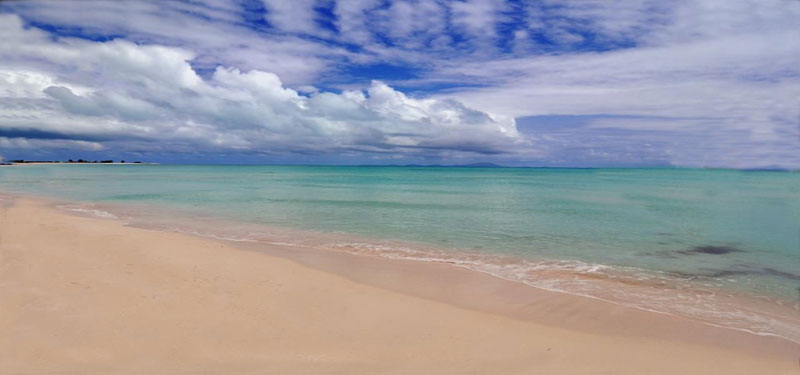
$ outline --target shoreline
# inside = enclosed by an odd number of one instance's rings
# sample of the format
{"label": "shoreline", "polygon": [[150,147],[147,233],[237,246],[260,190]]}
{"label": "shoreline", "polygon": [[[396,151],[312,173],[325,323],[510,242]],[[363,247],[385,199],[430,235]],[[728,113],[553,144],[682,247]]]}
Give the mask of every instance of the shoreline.
{"label": "shoreline", "polygon": [[[39,257],[32,255],[26,263],[33,264],[51,261],[40,257],[58,249],[37,247],[27,242],[42,243],[45,232],[67,243],[74,242],[90,249],[100,245],[139,266],[133,268],[144,273],[153,273],[165,267],[179,266],[184,268],[196,260],[192,247],[204,248],[205,275],[221,277],[217,268],[228,269],[227,280],[245,288],[234,292],[247,294],[252,287],[252,293],[273,293],[255,284],[241,283],[231,262],[239,258],[248,260],[240,265],[271,267],[274,272],[286,272],[287,277],[301,284],[305,278],[293,274],[324,278],[338,287],[322,283],[314,284],[312,290],[331,287],[327,292],[337,295],[346,290],[348,297],[354,288],[371,295],[355,305],[375,313],[377,309],[387,317],[398,312],[381,309],[383,303],[398,307],[407,303],[420,305],[421,311],[444,309],[443,313],[430,316],[423,314],[410,327],[402,324],[403,320],[398,321],[395,332],[389,327],[382,328],[367,340],[377,346],[404,332],[421,334],[417,329],[421,325],[436,337],[446,337],[443,332],[433,333],[452,318],[456,321],[468,314],[471,322],[479,327],[486,324],[507,333],[500,342],[491,342],[520,355],[528,351],[515,351],[503,345],[528,348],[540,345],[545,338],[575,349],[581,346],[580,339],[602,344],[590,350],[598,353],[584,353],[586,346],[571,355],[582,353],[601,361],[583,369],[602,367],[618,373],[624,369],[665,373],[681,372],[674,367],[656,371],[654,365],[665,358],[662,351],[666,349],[693,358],[690,362],[672,365],[699,372],[710,363],[726,361],[749,369],[772,369],[790,373],[797,370],[797,357],[800,352],[800,345],[772,337],[757,336],[727,329],[717,328],[683,318],[652,313],[584,298],[535,289],[521,284],[445,264],[425,263],[363,256],[319,250],[276,245],[266,248],[261,244],[241,243],[233,247],[230,242],[180,234],[129,227],[118,221],[69,215],[56,211],[41,200],[15,197],[1,202],[3,225],[0,240],[0,259],[6,272],[1,275],[0,292],[11,301],[24,298],[32,286],[25,284],[39,282],[34,279],[13,279],[22,271],[8,272],[16,260],[29,256],[19,249],[32,246],[31,251],[41,253]],[[67,263],[84,262],[81,269],[86,275],[60,263],[55,270],[58,278],[84,278],[82,285],[91,289],[92,282],[106,283],[105,279],[92,279],[90,273],[95,272],[119,273],[124,277],[132,268],[116,261],[93,264],[79,254],[71,254],[75,256],[66,258]],[[0,307],[0,330],[11,342],[0,340],[0,348],[19,342],[32,328],[27,324],[40,325],[47,311],[29,321],[25,305],[18,305],[19,310],[14,312],[13,307]],[[60,308],[76,313],[91,305],[108,308],[117,296],[108,293],[96,294],[94,303],[84,295],[67,293],[64,297],[52,296],[61,303]],[[288,321],[292,326],[292,315],[298,314],[291,302],[293,298],[307,299],[306,285],[293,285],[278,281],[295,293],[282,306],[275,306],[278,321]],[[562,357],[560,363],[547,363],[564,367],[537,367],[519,358],[502,360],[512,362],[521,360],[519,369],[548,368],[555,371],[573,372],[581,366]],[[629,364],[623,360],[605,361],[595,355],[610,355],[609,350],[615,353],[639,352],[642,357]],[[332,312],[330,304],[314,305],[313,299],[310,303],[321,315],[313,318],[324,320]],[[313,319],[305,319],[303,324],[320,325],[320,329],[337,329],[338,322],[330,322],[326,325]],[[141,243],[135,252],[117,251],[117,243]],[[431,362],[420,363],[418,368],[435,373],[449,371],[429,371],[438,361],[430,357]],[[125,288],[135,290],[152,281],[148,279],[140,279]],[[71,284],[39,284],[39,295],[52,292],[40,288],[52,285],[69,288]],[[347,332],[361,332],[367,328],[354,321]],[[89,254],[106,260],[108,255],[96,249]],[[205,277],[207,289],[217,285],[212,277]],[[20,370],[33,368],[23,361],[15,364]],[[263,310],[267,306],[249,306],[251,313]],[[45,340],[49,332],[43,327],[38,340]],[[475,337],[462,339],[474,345],[479,345]],[[81,246],[64,245],[74,251],[83,251]],[[13,359],[0,357],[0,363],[11,363]],[[162,324],[171,322],[179,316],[169,316]],[[513,333],[518,330],[529,333],[521,337]],[[252,302],[246,299],[236,301],[247,306]],[[437,345],[427,349],[435,351],[445,350]],[[323,345],[320,349],[323,354],[332,349]],[[158,261],[155,268],[146,261]],[[178,293],[173,297],[179,299],[186,297]],[[234,326],[248,322],[229,322]],[[178,278],[177,284],[189,282]],[[483,360],[492,356],[487,351]],[[470,365],[462,370],[478,368]],[[82,337],[72,337],[82,343]],[[413,351],[413,346],[401,349]],[[709,356],[712,360],[704,359],[702,354]],[[409,307],[408,313],[418,310]],[[28,321],[23,328],[20,321]],[[325,336],[321,331],[313,331],[317,334]],[[59,259],[65,255],[54,254]],[[35,346],[35,339],[28,343]],[[17,316],[17,321],[8,318]],[[307,365],[314,363],[301,361]]]}
{"label": "shoreline", "polygon": [[[520,290],[547,295],[563,295],[578,301],[586,301],[684,320],[703,325],[759,336],[783,339],[799,345],[800,307],[795,301],[771,299],[760,295],[697,284],[674,278],[661,276],[644,269],[633,272],[631,268],[573,261],[536,260],[460,251],[449,252],[419,243],[400,241],[383,241],[373,238],[298,229],[280,228],[210,216],[205,213],[169,208],[155,208],[148,204],[128,204],[60,201],[50,205],[75,215],[123,220],[132,227],[184,234],[217,241],[239,248],[275,254],[285,258],[299,257],[303,260],[302,254],[314,253],[313,259],[352,255],[353,262],[370,262],[361,258],[379,258],[374,262],[390,264],[408,263],[413,267],[435,267],[429,272],[438,273],[460,270],[491,284],[496,279]],[[533,270],[531,275],[522,278],[501,268],[510,266]],[[327,270],[349,278],[351,270],[334,268]],[[489,310],[506,314],[506,305]],[[576,283],[585,283],[584,289],[569,288]],[[450,301],[455,305],[470,306],[459,301]],[[375,283],[369,277],[358,282]],[[539,316],[537,320],[559,322]],[[411,290],[406,292],[419,297],[419,292]],[[552,286],[554,280],[567,286]],[[382,285],[400,291],[396,285]],[[674,306],[665,306],[671,302],[680,302]],[[311,261],[312,266],[326,268]],[[587,269],[604,269],[600,272]]]}
{"label": "shoreline", "polygon": [[[362,283],[467,309],[501,315],[516,319],[600,334],[635,337],[647,337],[706,344],[730,348],[750,350],[760,353],[800,354],[800,344],[780,336],[756,333],[707,323],[680,316],[628,306],[592,297],[542,289],[474,270],[444,263],[375,257],[297,246],[277,246],[269,248],[246,243],[232,245],[237,248],[288,259],[309,267],[338,275]],[[396,282],[410,279],[426,281],[407,284]]]}
{"label": "shoreline", "polygon": [[[452,299],[447,293],[433,297],[412,289],[404,288],[402,284],[382,283],[374,277],[359,277],[346,267],[332,266],[347,258],[346,265],[363,263],[372,267],[383,264],[385,273],[410,268],[430,269],[429,274],[464,272],[455,284],[466,283],[475,285],[502,283],[501,289],[519,289],[514,302],[528,298],[539,300],[541,296],[562,296],[575,302],[605,305],[648,315],[655,314],[701,326],[787,341],[800,347],[800,341],[796,339],[800,320],[797,302],[789,300],[772,300],[768,297],[704,285],[685,285],[678,279],[671,280],[640,281],[635,274],[625,275],[631,269],[592,263],[547,260],[533,261],[534,271],[533,276],[545,282],[543,286],[484,267],[483,261],[489,261],[488,265],[501,266],[519,261],[526,262],[532,259],[460,251],[450,252],[420,243],[379,239],[348,234],[322,232],[304,229],[274,227],[212,216],[206,213],[172,207],[156,207],[149,204],[123,203],[97,203],[15,192],[7,196],[13,199],[33,200],[68,215],[117,221],[127,227],[180,234],[218,242],[235,248],[263,253],[292,260],[363,283],[435,300],[451,298],[448,303],[464,307],[502,314],[510,317],[559,323],[548,316],[529,317],[520,313],[509,314],[506,305],[489,307],[484,304],[471,304],[459,299]],[[684,298],[695,293],[713,297],[734,310],[714,312],[723,315],[733,312],[737,315],[718,321],[713,317],[688,314],[681,309],[665,310],[652,304],[652,298]],[[606,295],[548,286],[553,278],[560,280],[576,280],[591,283],[591,290],[608,289],[610,293]],[[739,314],[754,314],[759,319],[768,319],[774,323],[767,328],[740,324],[736,320]],[[577,328],[609,333],[615,332],[578,324]],[[716,311],[716,307],[706,306],[707,300],[694,301],[708,311]],[[411,275],[396,274],[396,277],[423,277],[427,274],[413,271]],[[586,271],[586,267],[607,269],[613,273]],[[617,293],[627,296],[619,300]],[[493,299],[487,293],[484,298]]]}

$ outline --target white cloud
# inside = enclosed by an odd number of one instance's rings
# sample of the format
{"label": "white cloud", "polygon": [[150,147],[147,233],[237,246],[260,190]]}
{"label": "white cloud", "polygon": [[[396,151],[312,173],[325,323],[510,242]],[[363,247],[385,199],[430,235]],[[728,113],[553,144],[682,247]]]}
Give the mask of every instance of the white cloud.
{"label": "white cloud", "polygon": [[95,151],[103,150],[104,148],[100,143],[93,142],[70,140],[33,139],[15,138],[0,137],[0,148],[7,149],[32,149],[49,148],[72,149]]}
{"label": "white cloud", "polygon": [[266,16],[267,21],[279,29],[288,32],[296,32],[310,34],[315,34],[320,32],[315,22],[316,16],[314,9],[316,0],[294,0],[290,1],[280,0],[263,0],[268,12]]}
{"label": "white cloud", "polygon": [[[800,94],[800,23],[800,3],[784,1],[765,2],[739,1],[679,2],[663,14],[648,14],[648,2],[625,2],[625,7],[588,2],[569,3],[559,10],[561,16],[587,20],[606,38],[631,38],[642,46],[603,52],[576,52],[474,62],[443,62],[426,78],[433,82],[478,82],[479,87],[452,90],[440,97],[456,98],[475,107],[516,117],[538,115],[637,115],[633,118],[612,117],[595,121],[592,126],[619,130],[634,140],[636,133],[650,132],[651,139],[670,144],[669,161],[684,165],[719,165],[743,167],[765,165],[800,166],[800,137],[798,133],[798,98]],[[580,138],[606,148],[601,141]]]}
{"label": "white cloud", "polygon": [[432,1],[399,0],[394,2],[387,8],[377,13],[379,21],[375,24],[378,30],[385,30],[387,35],[401,48],[409,49],[426,48],[440,48],[444,35],[447,30],[447,8],[443,3]]}
{"label": "white cloud", "polygon": [[[602,0],[525,2],[454,0],[366,0],[284,1],[262,0],[267,12],[248,13],[241,4],[220,0],[181,2],[74,2],[68,0],[53,2],[5,2],[0,9],[21,14],[25,20],[58,26],[59,32],[119,39],[102,43],[68,38],[53,40],[52,34],[31,26],[23,31],[20,19],[6,16],[0,23],[0,40],[0,118],[6,127],[40,127],[83,134],[91,130],[117,136],[162,137],[183,145],[206,143],[209,147],[266,148],[279,153],[296,146],[302,152],[369,150],[376,152],[443,152],[437,146],[491,152],[507,149],[537,159],[543,150],[558,154],[559,145],[571,143],[555,134],[518,135],[506,132],[510,119],[495,115],[473,116],[471,108],[512,117],[536,115],[610,115],[587,125],[587,135],[604,130],[632,143],[668,145],[656,155],[674,163],[752,166],[767,164],[800,167],[800,139],[797,135],[800,39],[800,3],[792,0],[633,0],[616,3]],[[359,71],[361,64],[409,68],[400,77],[383,80],[389,86],[410,89],[445,87],[429,94],[441,100],[409,98],[379,83],[368,86],[371,70]],[[606,138],[575,135],[589,147],[622,147]],[[452,135],[451,118],[474,122],[466,134]],[[247,17],[268,22],[273,28],[256,29]],[[320,87],[346,89],[340,94],[325,92]],[[314,6],[331,9],[331,13],[314,10]]]}
{"label": "white cloud", "polygon": [[637,0],[619,1],[589,0],[565,2],[556,0],[546,0],[539,2],[526,2],[524,8],[527,25],[530,31],[544,36],[554,43],[567,46],[585,41],[582,32],[588,32],[601,43],[616,43],[642,39],[669,19],[671,9],[683,2],[682,0],[666,2],[655,0]]}
{"label": "white cloud", "polygon": [[21,70],[4,70],[0,71],[0,97],[7,98],[42,98],[46,96],[43,90],[57,83],[51,76],[33,71],[29,71]]}
{"label": "white cloud", "polygon": [[[517,131],[513,119],[477,111],[453,100],[413,99],[376,80],[364,91],[347,91],[341,94],[318,92],[305,96],[284,86],[277,74],[256,70],[243,72],[236,68],[218,67],[208,79],[201,78],[188,63],[195,54],[184,49],[153,45],[139,45],[122,40],[95,42],[65,38],[55,40],[37,31],[7,27],[0,59],[4,79],[0,81],[0,92],[14,96],[15,102],[3,104],[4,114],[0,116],[0,128],[12,129],[19,134],[35,129],[52,139],[22,140],[5,139],[5,144],[13,147],[78,145],[83,148],[103,146],[118,141],[156,141],[161,148],[172,144],[212,149],[232,149],[269,153],[335,153],[339,152],[394,153],[423,156],[445,152],[477,155],[520,152],[526,142]],[[25,59],[39,61],[38,71],[18,70]],[[0,16],[11,24],[15,16]],[[147,151],[148,143],[140,142],[141,151]],[[82,93],[72,87],[89,87]]]}
{"label": "white cloud", "polygon": [[[38,2],[0,3],[0,7],[13,10],[37,22],[56,25],[64,30],[78,30],[85,35],[94,35],[100,37],[124,35],[127,40],[142,44],[153,44],[184,48],[195,53],[194,66],[213,69],[217,65],[235,66],[247,70],[256,69],[274,72],[292,84],[309,84],[327,69],[331,60],[341,59],[351,54],[344,49],[307,40],[300,36],[292,34],[310,26],[294,26],[308,22],[303,18],[291,20],[292,13],[272,13],[281,20],[277,27],[296,27],[283,34],[268,36],[242,23],[244,12],[240,5],[223,1],[182,2],[100,1],[64,1]],[[7,19],[1,27],[15,28],[19,20]]]}
{"label": "white cloud", "polygon": [[368,19],[367,13],[380,5],[379,0],[353,0],[349,1],[337,1],[333,11],[336,16],[336,25],[339,29],[339,33],[345,40],[355,42],[361,44],[367,44],[371,42],[373,38],[372,33],[369,29],[367,21]]}
{"label": "white cloud", "polygon": [[453,15],[453,23],[467,32],[474,35],[493,36],[496,34],[496,26],[501,17],[501,13],[505,8],[504,2],[500,0],[469,0],[461,2],[455,2],[451,3],[451,7]]}

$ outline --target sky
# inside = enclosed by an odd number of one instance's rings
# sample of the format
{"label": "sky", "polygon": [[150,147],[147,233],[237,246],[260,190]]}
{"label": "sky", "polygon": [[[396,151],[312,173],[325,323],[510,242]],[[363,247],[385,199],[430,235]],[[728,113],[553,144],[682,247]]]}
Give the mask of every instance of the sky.
{"label": "sky", "polygon": [[441,0],[313,0],[71,1],[0,1],[0,155],[8,159],[121,159],[173,163],[370,164],[456,164],[490,162],[512,166],[613,167],[667,166],[800,169],[800,0],[583,0],[579,1]]}

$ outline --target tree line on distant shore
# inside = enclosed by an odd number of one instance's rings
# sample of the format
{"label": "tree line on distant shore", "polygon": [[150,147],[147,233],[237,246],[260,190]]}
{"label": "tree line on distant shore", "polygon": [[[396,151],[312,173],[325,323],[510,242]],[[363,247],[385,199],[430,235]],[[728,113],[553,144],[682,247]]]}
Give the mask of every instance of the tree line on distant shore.
{"label": "tree line on distant shore", "polygon": [[[12,164],[22,164],[45,163],[80,163],[101,164],[105,164],[114,163],[114,160],[93,160],[93,161],[81,159],[76,160],[70,159],[66,161],[55,161],[33,160],[28,160],[18,159],[8,161]],[[138,164],[143,163],[140,161],[135,161],[130,163]],[[118,163],[126,163],[126,160],[122,160]]]}

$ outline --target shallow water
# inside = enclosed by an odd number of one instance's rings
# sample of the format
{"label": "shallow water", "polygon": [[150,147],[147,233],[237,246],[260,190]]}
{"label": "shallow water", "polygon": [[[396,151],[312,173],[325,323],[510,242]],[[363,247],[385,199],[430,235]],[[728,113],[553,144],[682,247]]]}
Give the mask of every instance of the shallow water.
{"label": "shallow water", "polygon": [[[590,296],[662,312],[677,313],[728,326],[800,339],[800,250],[800,173],[678,169],[577,169],[249,166],[92,165],[30,165],[0,168],[0,190],[45,195],[91,203],[63,207],[96,216],[138,218],[138,224],[238,240],[299,244],[399,258],[447,262],[538,287]],[[164,219],[168,211],[192,216],[194,221]]]}

